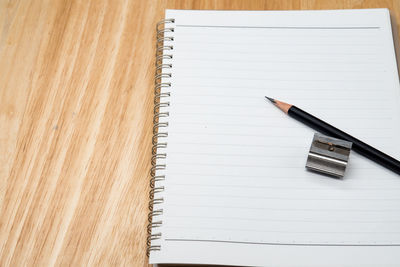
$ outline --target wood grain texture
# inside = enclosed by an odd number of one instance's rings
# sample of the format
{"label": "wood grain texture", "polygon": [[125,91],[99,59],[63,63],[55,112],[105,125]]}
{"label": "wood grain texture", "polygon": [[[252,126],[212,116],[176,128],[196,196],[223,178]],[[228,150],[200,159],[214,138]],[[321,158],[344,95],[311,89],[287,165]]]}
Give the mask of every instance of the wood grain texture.
{"label": "wood grain texture", "polygon": [[289,9],[328,9],[388,7],[398,22],[400,15],[400,0],[385,1],[339,0],[334,1],[302,0],[285,1],[275,0],[214,0],[204,1],[120,0],[79,1],[63,0],[20,0],[10,1],[0,0],[0,266],[146,266],[146,226],[147,222],[153,99],[153,83],[155,44],[155,23],[163,17],[165,8],[186,9],[239,9],[254,10]]}

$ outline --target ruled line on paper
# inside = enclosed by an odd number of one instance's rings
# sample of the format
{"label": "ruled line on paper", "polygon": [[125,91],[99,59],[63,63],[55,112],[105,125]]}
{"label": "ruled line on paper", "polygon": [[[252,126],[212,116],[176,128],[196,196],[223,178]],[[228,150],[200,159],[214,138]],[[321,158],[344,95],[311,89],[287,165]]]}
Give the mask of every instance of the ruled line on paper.
{"label": "ruled line on paper", "polygon": [[[289,188],[294,186],[303,188],[316,187],[316,191],[319,188],[328,188],[332,189],[332,186],[338,186],[338,188],[343,189],[343,193],[347,193],[347,190],[353,190],[358,191],[379,189],[400,190],[400,186],[396,177],[376,179],[368,177],[366,177],[361,181],[357,180],[351,181],[334,180],[330,181],[330,185],[319,185],[321,184],[306,185],[305,181],[310,179],[308,172],[304,170],[299,172],[297,176],[287,175],[283,174],[279,175],[252,174],[248,174],[244,171],[241,175],[236,172],[227,172],[215,173],[205,170],[198,169],[195,171],[187,172],[183,172],[175,170],[168,172],[171,174],[168,178],[168,182],[174,183],[191,184],[203,184],[218,185],[222,186],[228,184],[231,186],[239,186],[244,185],[244,188],[254,185],[267,186],[280,186],[285,185]],[[318,179],[318,175],[311,179]],[[381,179],[386,182],[382,184]],[[374,171],[379,172],[379,168]],[[372,171],[368,171],[370,175]],[[362,158],[358,158],[359,161]]]}
{"label": "ruled line on paper", "polygon": [[[212,136],[225,136],[250,137],[264,137],[279,138],[288,137],[293,138],[300,137],[304,137],[304,135],[297,135],[299,136],[291,135],[279,135],[263,134],[265,133],[259,134],[245,134],[233,133],[223,132],[219,133],[205,132],[190,132],[177,131],[173,132],[176,134],[191,135]],[[381,136],[373,135],[374,140],[375,139],[391,139],[396,138],[396,137],[389,135],[385,136]],[[247,128],[242,128],[245,129]]]}
{"label": "ruled line on paper", "polygon": [[339,247],[344,246],[353,247],[351,246],[361,247],[390,246],[400,246],[400,243],[384,244],[368,244],[350,243],[352,244],[339,243],[335,244],[331,243],[295,243],[273,242],[255,242],[245,241],[223,240],[201,239],[179,238],[167,238],[164,240],[169,241],[175,241],[198,242],[207,242],[228,243],[243,244],[266,245],[271,245],[276,246],[274,245],[283,246],[302,246],[307,247],[320,246]]}
{"label": "ruled line on paper", "polygon": [[[230,143],[218,143],[200,142],[180,142],[180,144],[185,145],[204,145],[219,146],[223,146],[242,147],[257,147],[276,148],[287,148],[288,146],[274,145],[254,144],[250,144]],[[304,146],[292,145],[290,145],[291,148],[304,148]],[[380,146],[383,147],[389,147],[389,145],[385,146]]]}
{"label": "ruled line on paper", "polygon": [[[188,112],[184,114],[180,114],[178,115],[183,117],[186,116],[201,115],[205,115],[224,116],[243,117],[262,118],[279,118],[278,116],[272,115],[274,116],[269,116],[266,114],[262,114],[258,115],[254,114],[237,114],[219,113],[202,113]],[[199,106],[213,106],[211,105],[203,104],[199,104]],[[244,106],[240,106],[241,107],[250,107],[245,105]],[[233,106],[229,106],[231,107],[235,107],[235,106],[234,104]],[[221,106],[219,105],[213,105],[216,106]],[[238,106],[236,106],[236,107],[240,107]],[[182,105],[184,104],[183,102]]]}
{"label": "ruled line on paper", "polygon": [[[357,111],[370,111],[371,113],[376,112],[392,112],[392,109],[387,107],[380,107],[360,106],[362,107],[357,107]],[[338,107],[330,107],[324,106],[320,108],[318,107],[319,112],[324,111],[337,111]],[[246,108],[253,109],[257,111],[257,113],[265,112],[265,109],[260,109],[260,107],[248,106],[246,106]],[[354,107],[348,106],[340,106],[340,110],[345,110],[354,111]],[[253,97],[244,97],[237,95],[239,96],[228,96],[231,98],[245,98],[256,99],[260,99],[260,97],[261,96]],[[181,102],[180,105],[193,105],[191,104],[185,103]],[[194,95],[194,97],[203,97],[203,95]],[[217,95],[215,97],[227,98],[229,97],[221,96],[217,96]],[[222,106],[221,104],[221,107],[226,107],[230,108],[232,106]],[[210,114],[204,112],[200,114]],[[295,128],[303,128],[301,127],[303,126],[299,126]],[[371,129],[377,129],[375,128],[368,128]],[[262,95],[261,99],[263,99]],[[241,124],[245,125],[246,127],[246,124]],[[255,126],[257,125],[253,125],[251,126]]]}
{"label": "ruled line on paper", "polygon": [[[240,178],[247,179],[251,178],[260,179],[266,179],[266,175],[248,175],[228,174],[208,174],[196,172],[170,172],[169,174],[172,176],[177,176],[181,175],[186,177],[189,176],[194,177],[192,176],[199,177],[208,177],[212,176],[219,177]],[[308,177],[305,175],[301,175],[301,173],[299,173],[297,177],[289,176],[278,176],[274,175],[272,176],[268,176],[268,179],[287,180],[302,179]],[[390,178],[384,177],[386,178],[380,178],[380,180],[393,181],[398,181],[398,179],[396,178]]]}
{"label": "ruled line on paper", "polygon": [[[282,186],[275,186],[267,185],[269,186],[259,185],[246,185],[240,184],[236,185],[228,184],[204,184],[198,183],[192,184],[188,183],[184,183],[170,182],[169,180],[168,184],[171,185],[187,186],[204,187],[210,187],[243,188],[250,188],[254,189],[265,188],[271,189],[302,190],[312,190],[331,191],[332,189],[333,188],[323,187],[304,187]],[[367,188],[363,187],[365,188],[352,188],[351,190],[355,192],[360,191],[399,191],[400,193],[400,187],[395,188],[397,187],[379,188],[373,187]]]}
{"label": "ruled line on paper", "polygon": [[[273,51],[267,51],[269,52],[263,54],[266,55],[270,54],[275,56],[276,55],[288,56],[293,55],[291,56],[306,55],[319,55],[317,56],[324,55],[348,55],[346,56],[353,55],[360,55],[367,56],[365,55],[372,56],[379,56],[379,54],[377,53],[357,52],[347,52],[333,53],[330,51],[329,53],[325,52],[304,52],[304,51],[296,53],[289,53],[291,52],[281,53]],[[233,51],[228,51],[232,54],[253,55],[259,55],[259,52],[245,52],[238,50],[231,50]],[[213,50],[207,50],[209,51],[204,50],[202,51],[209,55],[212,54],[219,54],[223,52],[223,50],[219,51],[215,49]],[[191,54],[195,53],[190,50],[186,50]],[[184,52],[186,51],[181,51]]]}
{"label": "ruled line on paper", "polygon": [[180,207],[190,207],[197,208],[195,207],[204,208],[216,208],[237,209],[252,210],[252,209],[256,210],[277,211],[308,211],[331,212],[351,212],[349,213],[357,212],[374,213],[378,212],[379,213],[394,212],[398,213],[400,209],[369,209],[371,208],[365,209],[352,209],[346,208],[336,209],[328,207],[324,207],[323,209],[313,208],[271,208],[262,207],[246,206],[237,206],[215,205],[198,205],[194,204],[188,205],[172,203],[168,205]]}
{"label": "ruled line on paper", "polygon": [[[242,121],[240,124],[241,127],[248,127],[265,128],[269,128],[273,125],[261,124],[263,123],[251,124],[242,123]],[[352,128],[359,130],[359,129],[366,130],[373,130],[386,131],[391,129],[392,128],[384,127],[378,127],[380,128],[372,127],[359,126]],[[207,122],[207,126],[223,126],[234,127],[238,126],[238,123],[213,123]],[[278,126],[274,126],[275,129],[309,129],[309,127],[307,126],[299,126],[295,125],[297,126],[286,126],[282,127]],[[199,122],[187,121],[180,121],[173,124],[178,125],[199,125]]]}
{"label": "ruled line on paper", "polygon": [[[186,145],[203,145],[222,146],[226,146],[245,147],[260,147],[279,148],[287,148],[287,146],[276,145],[272,145],[254,144],[249,144],[231,143],[221,143],[197,142],[179,142],[179,144]],[[294,145],[289,147],[296,148],[302,148],[305,146],[298,146]]]}
{"label": "ruled line on paper", "polygon": [[[352,191],[353,187],[346,190],[347,191],[342,191],[340,195],[337,195],[338,192],[334,192],[334,196],[327,195],[322,197],[321,198],[322,194],[319,194],[319,191],[313,191],[315,195],[317,193],[320,195],[316,196],[310,197],[309,193],[303,197],[293,196],[292,195],[276,196],[270,194],[260,195],[254,195],[254,191],[244,192],[249,194],[242,194],[232,193],[231,192],[223,194],[221,194],[225,192],[220,192],[218,188],[214,188],[216,193],[211,192],[209,193],[197,193],[193,192],[189,193],[183,193],[179,191],[171,191],[171,194],[175,196],[207,197],[224,198],[229,198],[252,199],[262,199],[285,200],[316,200],[325,201],[338,200],[342,201],[346,200],[357,201],[366,201],[364,200],[373,201],[396,201],[400,200],[400,197],[388,197],[386,193],[383,195],[373,195],[369,198],[365,197],[360,197],[354,193],[353,195],[346,194]],[[364,191],[360,191],[363,193],[369,193]],[[202,192],[206,189],[201,189]],[[397,189],[393,191],[398,191]],[[172,187],[170,190],[174,188]],[[242,176],[245,177],[245,175]]]}
{"label": "ruled line on paper", "polygon": [[[233,164],[213,163],[201,163],[195,162],[197,163],[190,163],[191,166],[216,166],[235,167],[247,167],[251,168],[258,167],[265,167],[269,169],[273,168],[276,169],[281,169],[285,168],[290,169],[298,169],[304,164],[302,163],[298,165],[300,166],[275,166],[269,165],[251,164],[253,165],[247,164]],[[189,163],[185,162],[169,162],[169,165],[186,165]],[[361,169],[374,169],[365,167],[363,168],[358,168]]]}
{"label": "ruled line on paper", "polygon": [[177,228],[184,229],[195,229],[200,230],[198,229],[207,230],[232,231],[258,232],[276,233],[280,233],[291,234],[289,233],[298,234],[371,234],[375,235],[390,234],[400,234],[400,230],[398,233],[397,231],[393,232],[386,232],[364,231],[284,231],[256,229],[229,228],[227,226],[226,228],[220,227],[209,227],[199,226],[195,227],[191,226],[166,226],[164,227],[179,229]]}
{"label": "ruled line on paper", "polygon": [[[280,32],[274,31],[264,31],[264,33],[260,31],[256,33],[252,32],[242,31],[240,33],[242,38],[254,37],[258,40],[259,39],[265,39],[266,35],[269,38],[296,38],[300,37],[315,38],[315,37],[324,39],[327,38],[337,38],[339,37],[349,39],[347,38],[356,39],[369,39],[370,42],[372,36],[374,37],[381,32],[377,31],[361,31],[357,33],[359,35],[353,35],[355,34],[351,31],[292,31],[291,36],[287,37],[287,31]],[[195,32],[194,33],[193,29],[181,27],[179,34],[182,37],[201,37],[206,36],[214,38],[215,37],[224,37],[234,35],[230,32],[226,31],[218,31],[218,29],[212,29],[208,28],[206,32],[201,28],[197,28],[200,30]]]}
{"label": "ruled line on paper", "polygon": [[[289,70],[291,69],[286,70],[266,69],[262,70],[256,69],[233,68],[229,70],[233,72],[238,71],[236,72],[253,71],[251,72],[256,73],[258,72],[264,74],[267,72],[270,73],[289,73],[293,72],[300,73],[362,73],[368,75],[367,73],[372,73],[387,72],[384,70],[333,70],[315,70],[311,69],[307,70]],[[219,70],[223,68],[211,67],[206,69],[208,70]],[[199,68],[197,68],[192,70],[197,71],[201,69]],[[223,69],[226,70],[226,68]]]}
{"label": "ruled line on paper", "polygon": [[[302,64],[306,63],[309,64],[326,63],[327,59],[318,61],[314,60],[305,60],[301,61],[297,60],[298,61],[288,60],[273,60],[264,58],[264,59],[241,60],[239,59],[225,59],[212,57],[208,58],[195,58],[185,57],[181,59],[179,59],[179,61],[184,62],[184,61],[191,62],[195,61],[204,62],[225,62],[248,63],[252,63],[257,62],[264,63],[267,61],[270,63],[294,64]],[[343,64],[350,65],[359,65],[372,64],[376,65],[374,67],[379,64],[383,64],[379,61],[359,61],[359,60],[356,62],[348,60],[344,61],[332,61],[328,60],[328,63],[333,65],[337,64],[342,66]]]}
{"label": "ruled line on paper", "polygon": [[[247,90],[261,90],[265,91],[266,89],[275,90],[281,90],[285,91],[287,90],[294,91],[298,91],[299,87],[287,87],[265,86],[261,86],[263,87],[257,86],[247,85],[245,86],[229,85],[207,84],[189,84],[179,83],[177,86],[182,87],[201,88],[216,88],[214,89],[223,88],[232,88],[241,89],[245,88]],[[367,86],[348,88],[349,87],[342,88],[344,87],[336,88],[338,87],[332,88],[324,88],[324,90],[331,91],[333,90],[338,91],[355,91],[353,90],[362,91],[366,91],[364,90],[373,91],[378,90],[378,89],[375,84],[375,86],[371,88]],[[321,88],[313,88],[309,86],[307,86],[307,92],[311,91],[315,91],[316,92],[321,91]],[[293,82],[291,81],[286,81],[289,82]]]}
{"label": "ruled line on paper", "polygon": [[[294,45],[293,42],[272,43],[270,42],[259,42],[255,43],[247,42],[239,42],[235,41],[234,43],[230,42],[212,42],[206,41],[201,39],[193,41],[185,41],[183,38],[181,42],[180,40],[180,44],[187,44],[198,45],[202,44],[217,45],[227,45],[231,46],[240,45],[259,46],[263,45],[264,46],[290,46],[294,47],[303,46],[314,46],[317,44],[315,43],[300,43],[296,42]],[[376,44],[363,42],[357,43],[352,42],[349,42],[345,43],[318,43],[318,46],[347,46],[356,47],[360,46],[365,47],[382,47],[382,43],[374,43]],[[289,39],[289,41],[294,41],[291,39]]]}
{"label": "ruled line on paper", "polygon": [[[288,79],[274,79],[270,78],[252,77],[248,77],[226,76],[212,76],[206,75],[208,76],[192,75],[180,75],[180,78],[191,78],[189,79],[196,78],[206,79],[225,80],[247,80],[251,79],[251,80],[272,81],[288,81]],[[290,81],[294,81],[298,82],[305,81],[315,81],[315,82],[319,81],[330,82],[334,81],[347,82],[382,82],[385,80],[367,79],[336,79],[290,79]]]}
{"label": "ruled line on paper", "polygon": [[[217,100],[221,102],[209,102],[203,101],[189,103],[187,102],[182,102],[174,100],[173,104],[177,104],[184,105],[182,104],[191,105],[213,106],[217,104],[223,106],[235,106],[254,107],[254,102],[250,102],[246,103],[243,101],[236,101],[232,103],[236,104],[229,104],[233,101],[223,101],[226,99],[229,99],[228,95],[225,99],[219,99]],[[374,102],[381,101],[389,101],[389,98],[379,97],[373,97],[369,98],[364,98],[363,101],[367,103],[360,103],[361,106],[370,105]],[[328,97],[330,98],[325,100],[322,104],[328,104],[332,101],[343,101],[345,100],[349,102],[353,100],[357,100],[356,97],[349,97],[345,99],[334,97]],[[321,104],[321,100],[312,97],[308,99],[301,97],[295,97],[296,101],[309,100],[307,103],[312,104]],[[261,94],[257,97],[247,97],[249,99],[258,99],[257,103],[265,103],[265,94]],[[207,95],[198,95],[199,98],[203,98],[207,98]],[[259,107],[263,107],[265,105],[256,105]],[[185,98],[190,98],[189,96]],[[387,107],[386,105],[386,109],[388,109]],[[347,104],[350,105],[351,103]]]}
{"label": "ruled line on paper", "polygon": [[[234,114],[214,113],[186,113],[184,114],[178,114],[181,116],[204,115],[209,115],[233,117],[238,117],[265,118],[278,118],[280,117],[275,115],[269,116],[266,114],[259,115],[253,114]],[[363,120],[363,119],[371,121],[371,117],[360,117],[356,116],[349,118],[338,117],[326,116],[325,118],[326,120],[333,119],[341,119],[342,121],[346,121]],[[379,118],[379,120],[391,120],[392,118],[393,117],[388,117],[384,116],[386,117],[375,117],[376,119]],[[238,105],[238,107],[246,107],[245,105],[241,106]],[[223,106],[221,105],[217,105],[217,104],[214,106]],[[207,106],[213,106],[211,105],[204,105]]]}
{"label": "ruled line on paper", "polygon": [[207,216],[185,215],[169,215],[168,218],[193,218],[202,219],[202,218],[206,219],[225,220],[225,219],[229,220],[248,221],[272,222],[281,222],[296,223],[300,222],[321,223],[357,223],[368,224],[391,223],[400,223],[400,220],[375,220],[371,221],[369,220],[345,220],[313,219],[314,220],[298,219],[289,220],[281,219],[276,219],[270,218],[266,219],[262,219],[258,217],[248,217],[226,216]]}
{"label": "ruled line on paper", "polygon": [[[215,156],[234,157],[241,157],[266,158],[270,158],[270,156],[266,156],[261,154],[253,154],[255,153],[249,154],[244,154],[224,153],[208,153],[196,152],[176,151],[171,151],[169,152],[173,154],[186,155],[192,155],[211,156]],[[273,157],[276,158],[291,158],[304,159],[304,156],[290,155],[277,155]]]}
{"label": "ruled line on paper", "polygon": [[201,196],[205,197],[228,198],[252,199],[262,199],[283,200],[313,200],[324,201],[341,200],[362,201],[368,201],[370,200],[382,202],[389,201],[399,201],[400,199],[400,198],[383,198],[385,199],[379,198],[333,198],[316,198],[304,197],[300,198],[292,197],[280,197],[260,196],[248,195],[244,195],[212,194],[205,194],[189,193],[191,194],[185,193],[178,193],[176,192],[172,195],[179,196]]}
{"label": "ruled line on paper", "polygon": [[303,137],[303,135],[293,136],[295,135],[279,135],[253,134],[239,134],[223,132],[221,133],[200,132],[192,132],[177,131],[173,132],[176,134],[193,135],[207,135],[214,136],[212,135],[219,136],[241,136],[260,137],[283,137],[294,137],[292,138],[299,137]]}
{"label": "ruled line on paper", "polygon": [[349,27],[325,27],[317,26],[319,27],[301,26],[248,26],[220,25],[198,25],[178,24],[174,25],[177,27],[196,28],[235,28],[250,29],[248,28],[255,29],[319,29],[317,30],[322,29],[337,30],[335,29],[342,30],[353,30],[351,29],[360,30],[371,30],[371,29],[375,30],[379,30],[381,28],[378,26],[361,26],[355,27],[357,26]]}
{"label": "ruled line on paper", "polygon": [[[263,94],[255,95],[222,95],[200,94],[191,94],[193,95],[185,94],[179,95],[180,98],[184,97],[188,98],[192,97],[201,98],[206,98],[210,97],[214,99],[217,98],[224,98],[221,100],[226,100],[230,98],[235,98],[233,99],[241,98],[250,99],[255,100],[253,99],[261,100],[265,101],[265,97]],[[193,105],[212,106],[217,104],[212,103],[202,102],[196,103],[180,102],[175,100],[173,103],[183,105]],[[364,102],[370,102],[385,101],[390,100],[386,98],[372,97],[370,99],[364,98]],[[227,105],[228,101],[223,101],[223,104],[219,105],[228,107],[231,106],[235,106],[254,107],[253,105],[245,104],[228,104]],[[384,110],[392,110],[392,108],[385,107],[381,108],[372,106],[373,107],[365,106],[364,104],[363,108],[370,110],[371,108],[376,109],[381,111]],[[338,101],[343,99],[337,98],[331,98],[330,96],[329,101]],[[349,97],[345,99],[349,101],[356,100],[356,98]],[[313,100],[319,100],[311,98],[308,103],[314,103]],[[333,109],[336,107],[323,107],[326,109]],[[349,103],[348,109],[353,108],[354,111],[354,106],[350,106]],[[304,98],[295,98],[298,100],[304,100]],[[241,103],[243,102],[238,102]]]}

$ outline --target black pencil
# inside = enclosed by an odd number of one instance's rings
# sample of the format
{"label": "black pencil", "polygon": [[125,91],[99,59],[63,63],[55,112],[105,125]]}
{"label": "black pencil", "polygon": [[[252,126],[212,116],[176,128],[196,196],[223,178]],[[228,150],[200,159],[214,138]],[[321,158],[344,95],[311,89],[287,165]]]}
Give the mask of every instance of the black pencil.
{"label": "black pencil", "polygon": [[400,162],[392,157],[378,150],[354,137],[321,120],[310,114],[293,105],[267,97],[265,97],[269,100],[276,106],[291,117],[297,120],[322,133],[330,136],[348,141],[353,143],[352,148],[355,151],[371,160],[376,162],[398,174],[400,174]]}

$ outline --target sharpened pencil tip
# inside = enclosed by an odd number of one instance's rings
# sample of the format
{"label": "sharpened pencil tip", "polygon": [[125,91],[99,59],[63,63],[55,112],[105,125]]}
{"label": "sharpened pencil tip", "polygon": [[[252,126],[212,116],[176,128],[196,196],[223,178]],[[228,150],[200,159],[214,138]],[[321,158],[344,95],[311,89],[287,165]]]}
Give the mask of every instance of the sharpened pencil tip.
{"label": "sharpened pencil tip", "polygon": [[289,109],[293,106],[292,105],[278,100],[276,100],[272,98],[265,96],[265,98],[269,100],[271,102],[277,107],[287,114],[288,114]]}
{"label": "sharpened pencil tip", "polygon": [[266,96],[264,97],[270,101],[275,104],[276,103],[274,99]]}

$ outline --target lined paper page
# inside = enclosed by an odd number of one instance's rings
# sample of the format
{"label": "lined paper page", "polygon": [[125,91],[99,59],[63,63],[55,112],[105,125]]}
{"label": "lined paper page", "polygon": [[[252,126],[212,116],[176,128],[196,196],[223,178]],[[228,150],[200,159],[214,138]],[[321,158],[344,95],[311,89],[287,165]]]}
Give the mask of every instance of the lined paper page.
{"label": "lined paper page", "polygon": [[[242,12],[180,11],[168,10],[165,18],[175,18],[172,69],[170,107],[164,109],[170,113],[168,130],[165,190],[162,194],[164,198],[161,251],[151,254],[151,262],[188,263],[215,263],[245,265],[289,265],[304,260],[304,266],[345,263],[394,263],[400,250],[400,177],[352,151],[345,179],[339,180],[307,172],[304,167],[314,131],[287,116],[265,100],[266,95],[296,105],[396,158],[400,158],[399,142],[400,124],[400,96],[388,10],[280,12]],[[357,257],[357,253],[372,255]]]}

